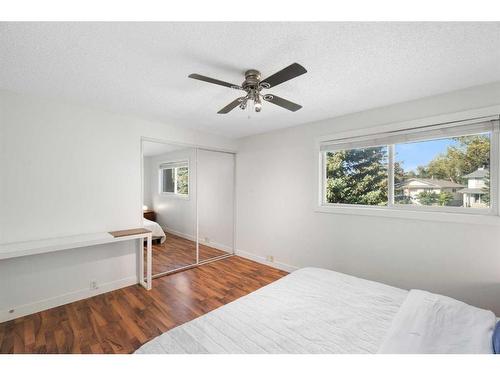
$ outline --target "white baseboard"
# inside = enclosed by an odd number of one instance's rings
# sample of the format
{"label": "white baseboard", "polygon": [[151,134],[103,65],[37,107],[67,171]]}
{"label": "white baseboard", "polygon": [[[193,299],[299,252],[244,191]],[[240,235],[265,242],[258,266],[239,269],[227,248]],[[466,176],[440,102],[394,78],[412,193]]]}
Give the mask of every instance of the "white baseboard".
{"label": "white baseboard", "polygon": [[[262,264],[288,272],[292,272],[300,268],[295,266],[290,265],[280,262],[273,262],[267,261],[265,257],[257,255],[247,252],[240,250],[235,250],[234,254],[242,257],[248,259],[255,261]],[[168,233],[187,239],[191,241],[195,241],[197,239],[193,236],[188,234],[182,233],[167,227],[164,227],[163,230]],[[232,248],[213,242],[208,242],[200,241],[200,243],[226,252],[232,253]]]}
{"label": "white baseboard", "polygon": [[94,290],[87,289],[83,289],[31,303],[15,307],[8,310],[0,310],[0,322],[3,322],[59,306],[98,295],[132,285],[137,284],[138,283],[137,274],[123,279],[117,280],[99,285],[99,288]]}
{"label": "white baseboard", "polygon": [[167,233],[169,233],[191,241],[195,241],[196,240],[195,236],[183,233],[167,227],[162,227],[163,230]]}
{"label": "white baseboard", "polygon": [[275,262],[268,261],[265,257],[254,254],[240,250],[236,250],[235,255],[237,255],[250,260],[275,268],[288,272],[292,272],[298,269],[300,268],[298,267],[280,262],[275,261]]}
{"label": "white baseboard", "polygon": [[[229,246],[215,242],[207,242],[200,240],[199,243],[213,248],[221,250],[230,253],[234,252],[233,251],[233,249]],[[191,235],[182,233],[174,230],[170,228],[165,227],[163,230],[168,233],[187,239],[191,241],[196,241],[195,237]]]}
{"label": "white baseboard", "polygon": [[204,245],[232,254],[233,252],[233,251],[232,247],[228,246],[215,242],[211,242],[199,241],[200,244]]}

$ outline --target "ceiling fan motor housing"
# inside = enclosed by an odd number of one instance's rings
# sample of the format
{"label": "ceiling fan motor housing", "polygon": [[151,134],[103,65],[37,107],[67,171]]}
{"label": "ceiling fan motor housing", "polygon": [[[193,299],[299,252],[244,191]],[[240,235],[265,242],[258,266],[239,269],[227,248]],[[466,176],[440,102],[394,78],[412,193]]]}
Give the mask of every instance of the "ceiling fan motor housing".
{"label": "ceiling fan motor housing", "polygon": [[242,88],[246,91],[248,92],[249,91],[258,89],[261,78],[261,74],[258,70],[252,69],[251,70],[247,70],[245,73],[245,80],[242,84]]}

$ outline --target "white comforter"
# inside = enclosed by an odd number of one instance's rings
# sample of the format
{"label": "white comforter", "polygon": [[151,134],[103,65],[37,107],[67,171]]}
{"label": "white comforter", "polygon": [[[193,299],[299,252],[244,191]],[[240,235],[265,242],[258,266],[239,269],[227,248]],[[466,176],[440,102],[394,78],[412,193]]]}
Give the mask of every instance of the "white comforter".
{"label": "white comforter", "polygon": [[[491,352],[491,337],[495,319],[493,314],[445,297],[438,296],[430,298],[440,302],[431,306],[425,292],[405,290],[323,269],[304,268],[250,294],[163,334],[142,346],[135,353],[378,353],[408,353]],[[416,323],[412,314],[415,309],[419,311]],[[441,311],[441,301],[446,305],[445,311]],[[436,316],[424,318],[428,313]]]}
{"label": "white comforter", "polygon": [[394,317],[408,292],[404,290],[323,269],[303,268],[250,294],[185,324],[175,328],[154,339],[137,350],[137,353],[376,353]]}
{"label": "white comforter", "polygon": [[163,230],[159,224],[155,222],[149,220],[145,218],[143,218],[143,227],[151,231],[152,231],[152,237],[155,238],[161,238],[160,243],[164,243],[166,239],[166,236]]}

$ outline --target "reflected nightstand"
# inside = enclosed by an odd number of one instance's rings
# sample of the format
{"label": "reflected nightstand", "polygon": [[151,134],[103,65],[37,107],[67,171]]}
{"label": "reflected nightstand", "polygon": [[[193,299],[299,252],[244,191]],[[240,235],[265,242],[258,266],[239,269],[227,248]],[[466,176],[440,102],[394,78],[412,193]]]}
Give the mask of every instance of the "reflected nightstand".
{"label": "reflected nightstand", "polygon": [[144,210],[143,213],[144,218],[145,218],[152,221],[156,221],[156,213],[152,210],[151,210],[147,209],[149,210]]}

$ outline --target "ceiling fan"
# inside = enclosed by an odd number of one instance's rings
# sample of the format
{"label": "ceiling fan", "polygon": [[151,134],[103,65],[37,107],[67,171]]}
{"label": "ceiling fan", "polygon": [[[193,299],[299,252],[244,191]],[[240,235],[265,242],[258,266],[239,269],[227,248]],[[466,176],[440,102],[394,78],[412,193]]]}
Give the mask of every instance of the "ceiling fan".
{"label": "ceiling fan", "polygon": [[262,94],[261,90],[273,88],[278,85],[301,75],[308,71],[298,63],[294,63],[263,80],[261,78],[261,73],[257,70],[253,69],[245,71],[245,80],[241,85],[237,85],[212,78],[197,74],[191,74],[187,77],[199,80],[231,88],[245,91],[246,95],[238,98],[217,112],[219,114],[226,114],[238,106],[243,110],[247,108],[248,102],[252,103],[256,112],[260,112],[262,108],[262,100],[269,102],[294,112],[303,107],[273,94]]}

